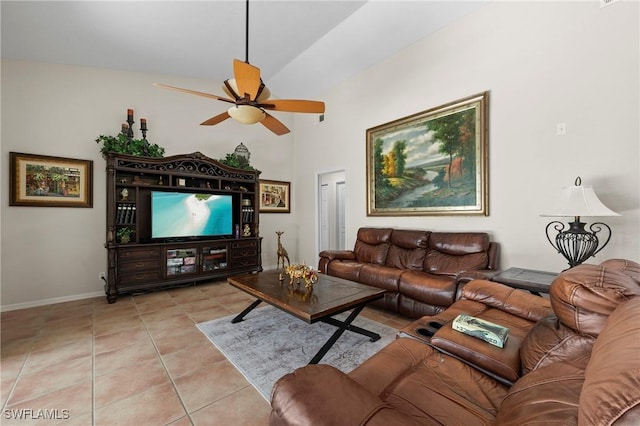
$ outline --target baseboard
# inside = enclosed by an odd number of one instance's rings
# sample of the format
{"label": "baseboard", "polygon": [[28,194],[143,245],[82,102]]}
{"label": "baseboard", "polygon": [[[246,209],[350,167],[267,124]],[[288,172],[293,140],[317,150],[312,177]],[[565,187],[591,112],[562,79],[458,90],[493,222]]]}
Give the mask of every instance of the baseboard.
{"label": "baseboard", "polygon": [[35,307],[43,306],[53,304],[85,299],[98,297],[102,296],[103,298],[105,295],[103,290],[98,292],[87,293],[74,295],[40,300],[9,305],[4,305],[0,306],[0,312],[4,312]]}

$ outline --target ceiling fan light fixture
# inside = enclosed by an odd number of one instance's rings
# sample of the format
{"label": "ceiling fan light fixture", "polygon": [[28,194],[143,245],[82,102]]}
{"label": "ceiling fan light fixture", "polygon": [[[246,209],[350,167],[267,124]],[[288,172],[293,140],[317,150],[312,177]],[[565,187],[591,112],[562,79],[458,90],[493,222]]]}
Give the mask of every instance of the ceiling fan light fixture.
{"label": "ceiling fan light fixture", "polygon": [[233,119],[241,123],[246,124],[255,124],[262,121],[266,116],[265,112],[259,108],[249,105],[236,105],[229,108],[228,113]]}
{"label": "ceiling fan light fixture", "polygon": [[164,85],[158,86],[178,91],[218,100],[236,105],[224,112],[216,115],[204,121],[200,124],[209,126],[218,124],[231,117],[236,121],[245,124],[253,124],[260,123],[276,135],[280,136],[290,132],[288,128],[276,118],[264,110],[287,112],[315,113],[322,114],[325,110],[324,102],[307,100],[279,99],[268,101],[271,95],[261,77],[259,68],[249,63],[248,47],[249,33],[249,0],[246,0],[246,24],[245,28],[246,36],[245,60],[233,59],[233,74],[234,78],[225,80],[222,88],[228,98],[197,91]]}
{"label": "ceiling fan light fixture", "polygon": [[[237,94],[238,96],[242,97],[237,86],[235,78],[225,80],[227,82],[233,91],[233,93],[229,91],[227,87],[223,83],[222,88],[223,90],[230,98],[235,99]],[[264,85],[259,94],[254,101],[261,103],[269,99],[271,95],[269,89]]]}

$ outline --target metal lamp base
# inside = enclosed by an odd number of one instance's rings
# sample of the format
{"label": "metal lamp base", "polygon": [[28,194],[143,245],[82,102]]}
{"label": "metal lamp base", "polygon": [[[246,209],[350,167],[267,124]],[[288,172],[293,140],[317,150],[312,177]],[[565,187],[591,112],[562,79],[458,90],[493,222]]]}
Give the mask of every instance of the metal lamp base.
{"label": "metal lamp base", "polygon": [[[547,238],[551,245],[561,254],[566,258],[571,268],[581,264],[589,258],[594,256],[607,245],[611,237],[611,230],[609,226],[603,223],[599,222],[594,223],[589,226],[589,232],[585,228],[585,223],[581,222],[577,216],[574,221],[567,224],[557,221],[553,221],[548,224],[545,229]],[[603,244],[599,247],[600,241],[596,234],[602,231],[603,228],[606,229],[607,237]],[[556,236],[552,239],[552,230],[558,231]]]}

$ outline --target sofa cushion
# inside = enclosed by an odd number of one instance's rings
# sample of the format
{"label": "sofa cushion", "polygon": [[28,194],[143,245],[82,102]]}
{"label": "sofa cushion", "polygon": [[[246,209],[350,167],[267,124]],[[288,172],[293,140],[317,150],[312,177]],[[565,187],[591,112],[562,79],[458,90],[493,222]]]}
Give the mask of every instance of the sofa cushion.
{"label": "sofa cushion", "polygon": [[354,254],[358,262],[365,263],[370,263],[383,265],[386,259],[390,242],[391,234],[393,230],[390,228],[359,228],[354,249]]}
{"label": "sofa cushion", "polygon": [[620,305],[610,316],[606,327],[601,333],[593,346],[590,361],[586,367],[584,384],[580,395],[579,424],[590,425],[633,424],[640,424],[640,321],[640,299],[636,298]]}
{"label": "sofa cushion", "polygon": [[629,276],[633,279],[640,285],[640,264],[629,260],[623,259],[610,259],[601,263],[600,265],[606,268],[615,270],[623,273]]}
{"label": "sofa cushion", "polygon": [[[491,345],[479,339],[464,334],[452,329],[449,321],[437,331],[431,340],[431,344],[448,352],[478,367],[499,380],[509,383],[515,382],[521,375],[520,349],[523,341],[535,322],[513,314],[498,307],[494,307],[485,304],[486,308],[479,313],[477,308],[465,313],[508,328],[509,334],[505,347],[501,348]],[[460,304],[469,300],[457,301],[453,306]],[[522,300],[521,304],[525,307],[526,301]]]}
{"label": "sofa cushion", "polygon": [[[339,418],[346,424],[358,424],[363,418],[367,419],[381,410],[387,408],[383,401],[373,394],[364,389],[357,383],[340,371],[330,365],[309,365],[286,375],[277,381],[272,392],[272,399],[271,404],[274,408],[271,414],[270,424],[290,422],[302,418],[307,424],[320,425],[330,424],[330,419]],[[349,400],[355,402],[347,406],[339,402]],[[303,404],[296,402],[302,399],[313,403]],[[402,418],[402,413],[396,412],[397,417]],[[318,401],[319,405],[315,405],[313,401]],[[399,419],[394,419],[394,423],[398,423]]]}
{"label": "sofa cushion", "polygon": [[526,374],[533,370],[561,361],[566,360],[589,353],[595,341],[595,337],[576,333],[571,329],[560,322],[555,315],[551,315],[535,324],[523,342],[520,353],[522,368],[522,375]]}
{"label": "sofa cushion", "polygon": [[640,296],[640,286],[630,276],[612,269],[596,265],[582,264],[560,274],[553,282],[550,289],[551,304],[555,313],[560,321],[577,332],[597,337],[606,324],[608,317],[619,304],[629,299]]}
{"label": "sofa cushion", "polygon": [[371,392],[385,401],[389,406],[413,417],[416,424],[454,424],[467,425],[492,423],[502,399],[506,395],[507,387],[497,382],[471,367],[418,341],[412,339],[398,338],[351,372],[349,376]]}
{"label": "sofa cushion", "polygon": [[360,283],[369,285],[375,287],[396,292],[398,291],[398,282],[403,271],[399,269],[369,264],[364,264],[360,270],[359,279]]}
{"label": "sofa cushion", "polygon": [[402,294],[399,294],[398,303],[398,308],[397,312],[408,318],[419,318],[425,316],[431,316],[436,315],[444,311],[448,307],[444,306],[437,306],[427,303],[421,302]]}
{"label": "sofa cushion", "polygon": [[412,230],[394,229],[391,235],[390,241],[392,245],[394,245],[404,249],[414,249],[418,248],[425,249],[428,247],[428,242],[431,231]]}
{"label": "sofa cushion", "polygon": [[390,245],[386,261],[386,266],[399,269],[400,270],[422,270],[422,266],[426,252],[426,249],[421,248],[407,249],[394,245]]}
{"label": "sofa cushion", "polygon": [[488,258],[489,238],[486,233],[444,233],[432,232],[429,237],[429,249],[426,254],[423,266],[423,271],[438,274],[457,274],[463,271],[486,269],[488,264]]}
{"label": "sofa cushion", "polygon": [[457,331],[452,328],[451,323],[447,323],[437,330],[431,340],[432,345],[477,367],[484,372],[507,384],[512,384],[520,378],[520,361],[519,352],[522,339],[516,336],[510,335],[504,347],[500,348],[482,340]]}
{"label": "sofa cushion", "polygon": [[457,233],[431,232],[429,239],[429,247],[446,254],[456,255],[460,255],[478,253],[487,251],[490,243],[488,234],[484,233],[464,232]]}
{"label": "sofa cushion", "polygon": [[384,265],[387,255],[389,248],[389,244],[385,243],[374,245],[368,244],[361,241],[356,241],[354,252],[356,258],[358,262],[365,263],[371,263],[379,265]]}
{"label": "sofa cushion", "polygon": [[416,270],[421,270],[426,252],[430,231],[404,230],[394,230],[391,236],[391,244],[386,261],[386,266],[405,270],[409,269]]}
{"label": "sofa cushion", "polygon": [[392,228],[370,228],[362,227],[364,228],[359,228],[356,240],[368,244],[372,245],[376,245],[386,243],[390,243],[390,241],[393,230]]}
{"label": "sofa cushion", "polygon": [[502,402],[495,424],[519,426],[524,425],[576,425],[578,421],[578,404],[584,380],[584,369],[588,361],[588,354],[583,357],[555,363],[534,371],[520,378],[511,388]]}
{"label": "sofa cushion", "polygon": [[545,318],[552,313],[550,302],[546,299],[542,299],[525,291],[516,289],[502,284],[485,280],[475,280],[466,284],[462,289],[461,294],[464,299],[473,300],[508,313],[530,321],[535,322]]}
{"label": "sofa cushion", "polygon": [[438,306],[448,306],[452,304],[455,298],[457,286],[455,277],[443,275],[436,275],[418,271],[407,271],[402,274],[399,281],[399,291],[403,294],[418,301]]}
{"label": "sofa cushion", "polygon": [[359,277],[360,271],[363,265],[362,263],[350,261],[334,261],[328,264],[328,273],[329,275],[345,279],[352,281],[359,281]]}

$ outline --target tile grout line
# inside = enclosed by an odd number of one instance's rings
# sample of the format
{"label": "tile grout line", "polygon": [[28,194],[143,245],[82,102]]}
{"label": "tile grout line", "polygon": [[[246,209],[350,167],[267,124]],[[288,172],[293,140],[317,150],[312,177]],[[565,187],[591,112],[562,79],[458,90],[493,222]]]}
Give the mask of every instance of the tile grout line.
{"label": "tile grout line", "polygon": [[[17,374],[14,382],[7,396],[7,398],[2,407],[3,411],[10,405],[9,402],[14,394],[16,388],[19,382],[22,378],[27,363],[31,357],[36,343],[43,333],[46,323],[46,319],[52,307],[48,307],[44,313],[43,318],[38,326],[38,330],[34,337],[29,340],[31,340],[24,360]],[[16,403],[22,402],[21,400]]]}
{"label": "tile grout line", "polygon": [[91,350],[92,354],[92,365],[91,388],[91,422],[92,426],[95,426],[96,419],[95,418],[95,411],[96,404],[95,400],[96,370],[96,359],[95,346],[96,332],[95,327],[96,315],[95,302],[93,303],[92,318],[92,346]]}
{"label": "tile grout line", "polygon": [[[21,378],[25,367],[27,363],[31,356],[33,347],[36,342],[32,342],[30,346],[27,354],[19,369],[19,370],[8,394],[6,400],[3,404],[2,408],[3,412],[7,409],[9,405],[9,401],[10,401]],[[35,338],[40,335],[42,324],[37,333]]]}
{"label": "tile grout line", "polygon": [[[150,332],[148,327],[147,322],[142,314],[138,308],[139,304],[135,302],[135,299],[133,299],[134,304],[142,322],[146,332],[148,336],[151,341],[154,348],[161,364],[178,399],[185,412],[185,417],[193,424],[190,414],[182,397],[176,385],[174,380],[167,367],[161,354],[160,353],[155,340]],[[167,293],[171,299],[182,312],[184,312],[181,307],[171,295]],[[170,424],[175,422],[181,418],[173,420],[168,424]],[[190,320],[192,318],[189,316]]]}

